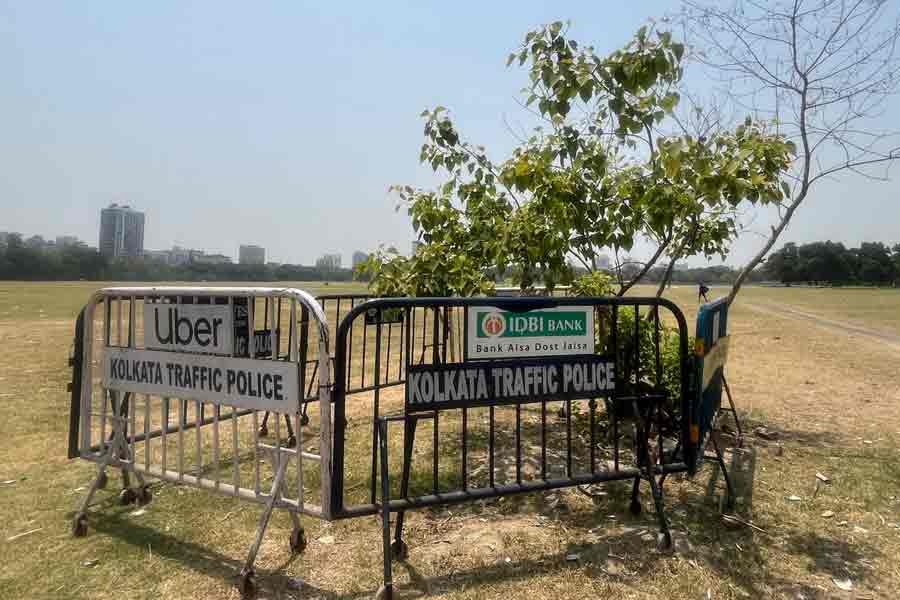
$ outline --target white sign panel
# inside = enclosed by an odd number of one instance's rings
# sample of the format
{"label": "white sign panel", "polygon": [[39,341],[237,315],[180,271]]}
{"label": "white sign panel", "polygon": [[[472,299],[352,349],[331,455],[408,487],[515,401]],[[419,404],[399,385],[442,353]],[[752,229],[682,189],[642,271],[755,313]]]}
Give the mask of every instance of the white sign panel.
{"label": "white sign panel", "polygon": [[103,385],[110,389],[185,399],[192,399],[280,413],[296,413],[299,409],[300,392],[297,364],[293,362],[185,354],[145,350],[105,348],[103,358]]}
{"label": "white sign panel", "polygon": [[144,331],[146,348],[184,352],[191,352],[226,355],[231,354],[233,350],[233,321],[232,308],[228,305],[211,304],[205,305],[194,304],[190,305],[179,304],[144,303]]}
{"label": "white sign panel", "polygon": [[594,310],[592,306],[562,306],[523,312],[504,311],[494,307],[468,307],[466,360],[495,358],[535,357],[594,354]]}

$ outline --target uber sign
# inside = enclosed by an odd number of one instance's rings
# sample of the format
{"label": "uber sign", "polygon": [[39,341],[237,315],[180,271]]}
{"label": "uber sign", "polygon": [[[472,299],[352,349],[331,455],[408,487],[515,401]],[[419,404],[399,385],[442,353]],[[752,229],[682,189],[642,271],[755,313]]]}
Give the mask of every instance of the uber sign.
{"label": "uber sign", "polygon": [[233,349],[233,320],[231,306],[207,304],[207,305],[164,304],[144,303],[144,324],[145,348],[151,349],[226,355],[232,354]]}

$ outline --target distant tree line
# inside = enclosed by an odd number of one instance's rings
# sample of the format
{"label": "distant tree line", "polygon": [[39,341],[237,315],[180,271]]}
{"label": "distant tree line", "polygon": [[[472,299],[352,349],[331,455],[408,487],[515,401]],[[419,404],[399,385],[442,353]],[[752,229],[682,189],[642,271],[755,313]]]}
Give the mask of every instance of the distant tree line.
{"label": "distant tree line", "polygon": [[348,281],[353,280],[353,270],[344,268],[291,265],[208,264],[191,263],[180,265],[171,265],[143,258],[130,258],[110,259],[103,256],[95,249],[75,245],[51,248],[38,248],[27,246],[17,234],[11,234],[4,244],[0,245],[0,280],[59,280],[138,281]]}
{"label": "distant tree line", "polygon": [[764,268],[769,278],[780,281],[786,284],[801,283],[828,285],[864,285],[887,286],[900,284],[900,243],[892,247],[879,242],[863,242],[859,248],[847,248],[841,243],[826,241],[799,245],[792,243],[786,244],[767,259]]}
{"label": "distant tree line", "polygon": [[[669,282],[679,284],[734,284],[741,270],[725,265],[691,268],[681,268],[672,271]],[[619,269],[606,271],[615,280],[618,276],[616,272],[620,271],[622,280],[628,280],[634,277],[640,272],[643,263],[634,262],[621,265]],[[651,284],[657,284],[663,281],[666,275],[667,267],[662,266],[649,269],[640,279],[638,283]],[[750,272],[747,282],[759,282],[770,278],[761,268]],[[587,270],[575,268],[576,275],[580,275]]]}

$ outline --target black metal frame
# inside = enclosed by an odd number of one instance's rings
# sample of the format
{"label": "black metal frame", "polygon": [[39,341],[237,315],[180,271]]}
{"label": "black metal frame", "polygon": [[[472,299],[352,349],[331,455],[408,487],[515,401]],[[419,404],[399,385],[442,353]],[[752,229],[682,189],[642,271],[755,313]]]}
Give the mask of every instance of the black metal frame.
{"label": "black metal frame", "polygon": [[[618,390],[607,404],[611,408],[615,442],[614,471],[607,472],[596,470],[593,437],[591,445],[591,473],[575,474],[572,467],[571,428],[571,401],[566,401],[567,441],[567,468],[565,478],[549,478],[546,467],[546,442],[542,442],[542,465],[540,481],[521,481],[521,455],[517,451],[516,484],[498,485],[491,476],[490,487],[475,489],[469,487],[466,471],[466,411],[463,409],[462,488],[442,492],[437,485],[438,457],[434,451],[433,493],[407,498],[410,460],[417,422],[424,418],[433,420],[436,440],[438,435],[439,411],[383,417],[379,413],[378,392],[385,387],[405,384],[405,368],[413,364],[411,336],[418,333],[415,323],[419,311],[432,331],[432,363],[446,363],[448,319],[439,318],[450,310],[463,310],[472,306],[490,306],[509,311],[521,312],[558,306],[594,306],[599,316],[602,310],[609,319],[617,364],[626,360],[625,352],[634,353],[634,365],[640,365],[639,330],[642,325],[641,308],[652,311],[656,332],[656,364],[659,365],[659,308],[671,311],[678,325],[682,388],[681,398],[677,399],[683,417],[679,426],[677,448],[684,452],[690,448],[689,427],[691,409],[687,389],[691,374],[686,321],[679,308],[668,300],[657,298],[429,298],[377,299],[355,306],[339,325],[336,344],[334,401],[335,413],[331,512],[335,519],[379,513],[386,501],[389,511],[401,513],[398,522],[402,526],[402,512],[408,509],[464,502],[485,498],[615,480],[661,477],[660,484],[667,474],[687,470],[683,462],[663,454],[662,435],[658,436],[660,465],[639,464],[633,468],[623,468],[619,461],[619,414],[630,414],[640,422],[636,448],[639,453],[645,450],[648,460],[651,429],[659,431],[666,417],[661,407],[665,397],[659,389],[627,395]],[[407,348],[396,378],[382,383],[379,379],[382,370],[380,345],[381,327],[376,330],[375,371],[376,382],[372,385],[349,386],[348,361],[352,354],[352,328],[355,320],[367,310],[401,308],[406,311],[405,339]],[[372,436],[373,452],[370,503],[346,507],[344,500],[344,461],[347,395],[374,390],[375,402]],[[378,450],[380,421],[404,420],[404,459],[400,498],[376,501]],[[618,308],[633,307],[636,314],[633,344],[620,352],[616,336],[618,329]],[[493,476],[494,435],[495,423],[491,406],[490,435],[490,471]],[[516,423],[517,447],[521,430],[520,405],[516,405]],[[592,436],[596,401],[590,401]],[[546,429],[546,406],[542,404],[542,426]],[[635,382],[642,380],[637,366],[633,374]],[[429,346],[423,342],[421,359]],[[441,320],[446,331],[441,335]],[[397,541],[402,540],[398,527]],[[661,523],[661,532],[668,529]],[[424,342],[426,328],[422,327]]]}

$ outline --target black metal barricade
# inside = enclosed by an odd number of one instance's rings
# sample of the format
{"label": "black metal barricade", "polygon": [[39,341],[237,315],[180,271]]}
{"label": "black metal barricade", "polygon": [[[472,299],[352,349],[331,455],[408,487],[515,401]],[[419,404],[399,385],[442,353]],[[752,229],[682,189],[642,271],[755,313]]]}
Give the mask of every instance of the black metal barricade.
{"label": "black metal barricade", "polygon": [[[353,307],[340,323],[336,336],[332,499],[331,514],[335,519],[380,513],[384,519],[385,591],[390,595],[391,557],[402,558],[408,552],[402,537],[405,510],[617,480],[633,480],[630,510],[640,513],[640,481],[649,482],[659,523],[659,546],[671,546],[661,487],[668,473],[684,472],[697,453],[691,438],[692,398],[690,391],[692,372],[685,317],[675,304],[659,298],[537,298],[422,298],[373,300]],[[663,344],[677,344],[678,362],[666,372],[662,354]],[[398,513],[393,543],[390,539],[390,512]],[[391,461],[393,445],[402,446],[402,462]],[[403,435],[390,435],[397,426]]]}

